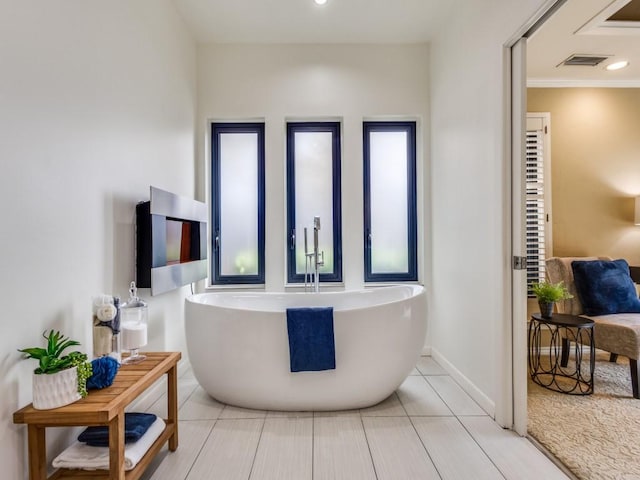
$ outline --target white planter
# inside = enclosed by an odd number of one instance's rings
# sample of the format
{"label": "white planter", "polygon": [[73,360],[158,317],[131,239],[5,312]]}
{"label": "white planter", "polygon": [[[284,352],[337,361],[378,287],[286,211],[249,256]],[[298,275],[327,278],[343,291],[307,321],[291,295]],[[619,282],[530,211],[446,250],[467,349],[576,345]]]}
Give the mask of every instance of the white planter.
{"label": "white planter", "polygon": [[33,374],[33,407],[36,409],[51,409],[63,406],[79,400],[81,396],[78,392],[78,382],[77,367],[73,367],[53,374]]}

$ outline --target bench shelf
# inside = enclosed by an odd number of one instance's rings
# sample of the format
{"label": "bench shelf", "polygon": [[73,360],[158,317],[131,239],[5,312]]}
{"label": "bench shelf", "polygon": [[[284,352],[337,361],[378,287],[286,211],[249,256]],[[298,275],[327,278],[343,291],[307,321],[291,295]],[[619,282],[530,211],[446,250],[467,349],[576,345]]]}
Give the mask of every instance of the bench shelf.
{"label": "bench shelf", "polygon": [[[178,434],[177,363],[181,357],[180,352],[144,352],[148,359],[138,364],[121,366],[111,386],[98,390],[91,390],[86,397],[69,405],[49,410],[36,410],[31,404],[15,412],[12,421],[17,424],[28,424],[29,480],[61,480],[65,479],[110,480],[137,480],[166,442],[171,452],[178,448]],[[51,476],[47,477],[45,428],[69,426],[93,426],[95,425],[109,426],[110,469],[90,471],[74,469],[58,469]],[[165,374],[167,375],[167,414],[165,429],[136,466],[131,470],[125,472],[124,457],[124,428],[125,408],[141,394]]]}

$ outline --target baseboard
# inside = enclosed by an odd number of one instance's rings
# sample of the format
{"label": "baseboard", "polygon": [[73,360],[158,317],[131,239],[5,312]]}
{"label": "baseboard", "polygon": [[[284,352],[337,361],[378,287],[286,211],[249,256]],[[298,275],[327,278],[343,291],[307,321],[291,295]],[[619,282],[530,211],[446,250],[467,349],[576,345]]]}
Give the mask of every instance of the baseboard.
{"label": "baseboard", "polygon": [[[548,356],[553,352],[552,347],[548,346],[540,347],[540,353]],[[590,345],[579,345],[583,355],[589,355],[590,351]],[[570,348],[570,357],[574,353],[576,346],[574,341]],[[557,348],[556,353],[559,358],[561,354],[561,349]]]}
{"label": "baseboard", "polygon": [[436,349],[432,347],[429,349],[431,355],[438,363],[461,387],[473,400],[477,402],[482,409],[491,417],[495,419],[495,402],[492,400],[478,388],[451,363]]}
{"label": "baseboard", "polygon": [[422,356],[431,356],[431,346],[425,346],[427,345],[423,346],[421,353]]}

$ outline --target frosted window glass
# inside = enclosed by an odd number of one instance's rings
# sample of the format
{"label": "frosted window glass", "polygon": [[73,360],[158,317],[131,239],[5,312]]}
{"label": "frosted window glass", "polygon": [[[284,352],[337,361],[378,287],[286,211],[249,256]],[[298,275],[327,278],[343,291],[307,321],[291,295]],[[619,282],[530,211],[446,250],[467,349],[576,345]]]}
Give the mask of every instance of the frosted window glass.
{"label": "frosted window glass", "polygon": [[220,275],[258,275],[258,133],[220,133],[220,251]]}
{"label": "frosted window glass", "polygon": [[313,219],[316,215],[321,217],[321,227],[319,233],[318,247],[319,251],[324,251],[324,266],[319,268],[320,273],[331,273],[333,269],[333,211],[332,132],[295,132],[294,136],[295,146],[295,204],[296,254],[296,273],[305,274],[305,259],[304,228],[307,227],[308,251],[313,252]]}
{"label": "frosted window glass", "polygon": [[407,234],[408,230],[407,179],[408,157],[406,132],[370,132],[370,173],[371,249],[371,273],[389,273],[408,272],[409,266]]}

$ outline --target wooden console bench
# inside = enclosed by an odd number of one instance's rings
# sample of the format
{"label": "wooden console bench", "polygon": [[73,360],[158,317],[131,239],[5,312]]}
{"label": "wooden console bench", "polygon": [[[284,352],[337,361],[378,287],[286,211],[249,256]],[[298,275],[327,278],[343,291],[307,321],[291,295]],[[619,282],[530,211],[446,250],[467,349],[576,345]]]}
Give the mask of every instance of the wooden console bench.
{"label": "wooden console bench", "polygon": [[[109,430],[110,470],[89,471],[70,469],[58,469],[48,480],[77,479],[125,480],[138,480],[153,458],[168,440],[169,450],[174,451],[178,448],[177,387],[177,363],[181,357],[180,352],[169,352],[151,353],[145,352],[147,359],[138,364],[121,366],[111,386],[103,389],[91,390],[87,397],[69,405],[49,410],[35,410],[31,404],[15,412],[13,416],[14,423],[28,425],[29,480],[47,480],[47,472],[45,430],[49,427],[107,425]],[[165,373],[167,377],[168,406],[165,430],[133,469],[125,472],[124,457],[124,428],[125,408]]]}

